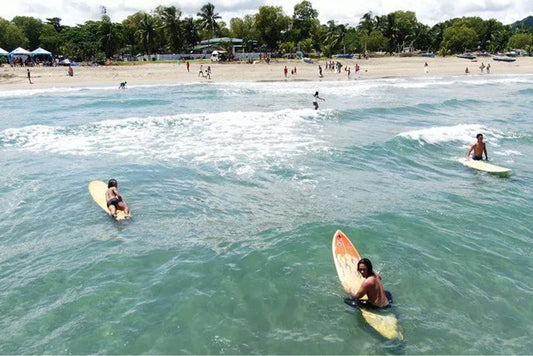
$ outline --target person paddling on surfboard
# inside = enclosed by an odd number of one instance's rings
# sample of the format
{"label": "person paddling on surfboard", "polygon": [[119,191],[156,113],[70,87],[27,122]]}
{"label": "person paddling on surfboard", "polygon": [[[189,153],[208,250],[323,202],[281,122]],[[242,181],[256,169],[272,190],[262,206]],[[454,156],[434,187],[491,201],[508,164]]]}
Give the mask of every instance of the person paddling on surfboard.
{"label": "person paddling on surfboard", "polygon": [[116,218],[118,210],[123,210],[127,216],[129,214],[129,210],[126,204],[123,200],[118,190],[118,183],[116,179],[110,179],[108,182],[108,189],[106,193],[107,206],[110,211],[111,215],[112,215]]}
{"label": "person paddling on surfboard", "polygon": [[[380,276],[374,272],[371,261],[366,258],[362,258],[357,265],[358,271],[365,280],[364,280],[356,294],[352,296],[350,302],[362,308],[385,308],[389,306],[389,299],[391,299],[387,294],[391,294],[385,291]],[[366,295],[368,300],[361,300]]]}
{"label": "person paddling on surfboard", "polygon": [[483,152],[485,155],[485,160],[488,160],[488,157],[485,143],[483,141],[483,136],[480,132],[476,135],[477,141],[474,145],[472,145],[467,154],[467,159],[471,158],[470,157],[470,154],[473,150],[474,154],[472,157],[473,160],[482,160],[483,156]]}

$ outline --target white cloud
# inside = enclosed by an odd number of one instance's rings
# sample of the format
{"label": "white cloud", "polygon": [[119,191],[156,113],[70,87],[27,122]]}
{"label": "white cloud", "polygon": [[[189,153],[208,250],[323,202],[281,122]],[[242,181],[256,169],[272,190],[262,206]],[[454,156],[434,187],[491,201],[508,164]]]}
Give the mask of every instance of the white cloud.
{"label": "white cloud", "polygon": [[[328,1],[324,0],[311,0],[313,7],[319,11],[319,17],[322,23],[332,19],[338,23],[357,24],[362,15],[370,11],[375,15],[383,15],[398,10],[407,10],[416,12],[418,20],[426,24],[430,25],[456,17],[469,16],[478,16],[485,19],[494,18],[506,24],[519,20],[533,14],[533,0],[463,0],[459,1],[415,0],[375,0],[371,1],[345,0]],[[65,25],[75,25],[90,20],[96,20],[101,18],[101,6],[105,5],[112,20],[118,22],[137,11],[152,11],[157,5],[174,6],[180,8],[184,16],[196,17],[197,13],[203,5],[209,1],[169,0],[50,0],[39,2],[32,0],[18,0],[16,1],[3,1],[0,11],[0,16],[9,20],[18,15],[25,16],[31,16],[43,19],[50,17],[60,17]],[[215,11],[219,13],[228,24],[232,17],[256,13],[258,8],[263,5],[282,6],[287,15],[292,15],[294,6],[303,0],[210,0],[215,6]]]}

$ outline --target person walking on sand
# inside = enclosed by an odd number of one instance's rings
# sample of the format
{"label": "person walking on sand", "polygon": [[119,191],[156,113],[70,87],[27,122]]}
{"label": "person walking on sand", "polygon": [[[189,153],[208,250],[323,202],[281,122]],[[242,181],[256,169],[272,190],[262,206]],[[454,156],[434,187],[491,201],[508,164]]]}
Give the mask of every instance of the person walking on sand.
{"label": "person walking on sand", "polygon": [[467,159],[471,158],[470,157],[470,154],[473,150],[474,154],[472,157],[473,160],[482,160],[483,158],[483,152],[485,155],[485,160],[488,160],[488,157],[485,143],[483,141],[483,135],[479,132],[476,136],[477,141],[476,143],[472,145],[467,154]]}
{"label": "person walking on sand", "polygon": [[189,71],[190,68],[190,64],[188,60],[186,63],[186,68],[188,73],[190,70]]}
{"label": "person walking on sand", "polygon": [[424,65],[424,70],[427,75],[429,72],[429,70],[427,60]]}
{"label": "person walking on sand", "polygon": [[27,69],[27,77],[29,81],[29,84],[33,84],[31,80],[31,74],[29,69]]}
{"label": "person walking on sand", "polygon": [[318,66],[319,72],[319,77],[322,78],[323,78],[323,74],[321,65]]}
{"label": "person walking on sand", "polygon": [[485,66],[483,62],[482,62],[479,68],[480,68],[481,73],[482,75],[485,67]]}
{"label": "person walking on sand", "polygon": [[74,74],[72,66],[69,64],[68,71],[68,75],[71,77],[73,77]]}
{"label": "person walking on sand", "polygon": [[465,74],[469,74],[469,70],[468,67],[466,67],[465,72]]}
{"label": "person walking on sand", "polygon": [[286,79],[288,74],[288,69],[286,65],[284,68],[284,75]]}
{"label": "person walking on sand", "polygon": [[490,74],[490,63],[488,63],[486,67],[487,74]]}
{"label": "person walking on sand", "polygon": [[325,101],[326,100],[320,97],[319,98],[319,93],[317,90],[313,96],[313,103],[315,110],[318,110],[319,106],[318,103],[318,99],[323,100],[321,101]]}

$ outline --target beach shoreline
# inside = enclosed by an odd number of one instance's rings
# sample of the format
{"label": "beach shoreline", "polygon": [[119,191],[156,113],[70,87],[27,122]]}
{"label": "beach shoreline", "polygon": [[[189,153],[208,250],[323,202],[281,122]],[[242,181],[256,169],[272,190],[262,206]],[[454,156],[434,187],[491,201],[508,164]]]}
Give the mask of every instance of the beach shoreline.
{"label": "beach shoreline", "polygon": [[[53,67],[11,67],[7,65],[0,67],[0,90],[64,87],[107,86],[114,85],[118,87],[121,82],[127,81],[128,85],[169,84],[215,82],[246,82],[339,81],[396,78],[409,78],[494,75],[499,74],[533,74],[533,57],[519,57],[514,63],[498,62],[488,57],[472,61],[454,57],[438,57],[434,58],[414,57],[381,57],[383,58],[357,59],[345,59],[339,60],[343,65],[341,72],[337,73],[328,69],[324,60],[307,63],[300,60],[273,60],[268,64],[264,62],[253,64],[242,62],[225,63],[204,61],[191,61],[188,73],[185,61],[170,63],[153,63],[141,62],[128,65],[90,66],[73,66],[74,76],[68,76],[68,67],[63,66]],[[204,72],[209,65],[211,69],[211,78],[202,77],[199,73],[201,68]],[[490,63],[490,73],[480,69],[482,62],[485,67]],[[28,83],[27,68],[30,72],[33,84]],[[355,64],[360,66],[360,76],[355,73]],[[323,77],[319,76],[319,64],[322,68]],[[283,72],[286,65],[288,72],[286,77]],[[347,65],[350,69],[350,77],[345,69]],[[425,62],[429,64],[425,73]],[[465,68],[469,68],[469,73],[465,74]],[[291,73],[296,67],[296,74]]]}

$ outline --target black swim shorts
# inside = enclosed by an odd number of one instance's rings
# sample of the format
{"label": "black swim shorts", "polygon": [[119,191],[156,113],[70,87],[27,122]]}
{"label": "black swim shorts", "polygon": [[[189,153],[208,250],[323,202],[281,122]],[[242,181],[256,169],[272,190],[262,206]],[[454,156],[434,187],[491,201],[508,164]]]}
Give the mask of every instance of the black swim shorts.
{"label": "black swim shorts", "polygon": [[120,197],[114,197],[107,202],[107,206],[108,208],[112,205],[116,206],[114,207],[117,208],[118,208],[118,204],[122,201],[122,198]]}

